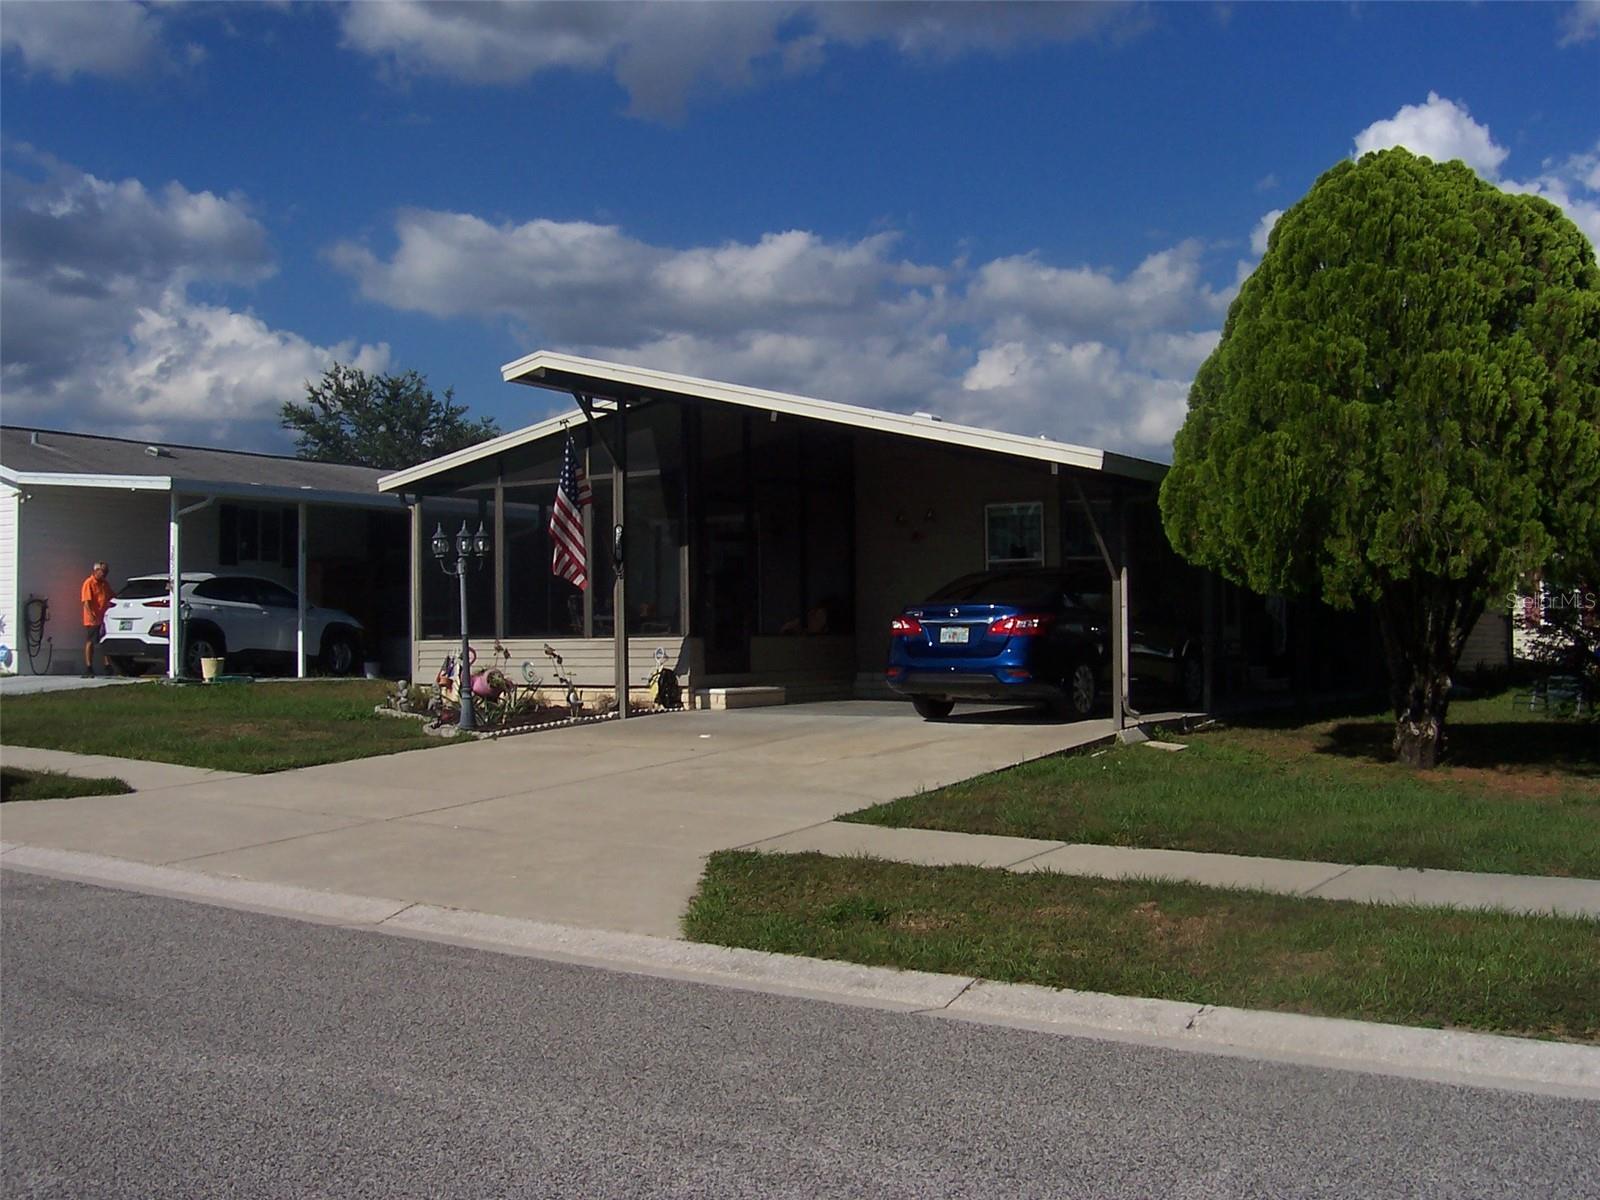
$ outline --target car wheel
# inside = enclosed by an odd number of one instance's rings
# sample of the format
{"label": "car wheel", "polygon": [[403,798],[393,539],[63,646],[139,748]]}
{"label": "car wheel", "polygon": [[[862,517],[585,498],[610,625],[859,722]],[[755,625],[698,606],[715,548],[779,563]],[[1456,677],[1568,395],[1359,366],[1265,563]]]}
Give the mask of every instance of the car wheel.
{"label": "car wheel", "polygon": [[225,658],[226,652],[224,640],[220,634],[208,627],[189,633],[185,638],[184,674],[192,678],[200,678],[202,674],[201,659],[206,658]]}
{"label": "car wheel", "polygon": [[915,711],[926,720],[940,720],[949,716],[953,709],[954,701],[936,699],[931,697],[921,696],[913,696],[912,701]]}
{"label": "car wheel", "polygon": [[1063,697],[1059,707],[1064,715],[1074,718],[1088,717],[1094,711],[1097,700],[1097,681],[1094,669],[1089,663],[1081,662],[1074,665],[1063,682]]}
{"label": "car wheel", "polygon": [[359,660],[359,651],[353,638],[349,634],[337,633],[330,636],[324,644],[322,656],[322,666],[328,674],[341,677],[350,675],[355,671]]}
{"label": "car wheel", "polygon": [[146,673],[147,664],[133,658],[124,656],[116,656],[109,659],[110,664],[118,675],[128,677],[138,677]]}

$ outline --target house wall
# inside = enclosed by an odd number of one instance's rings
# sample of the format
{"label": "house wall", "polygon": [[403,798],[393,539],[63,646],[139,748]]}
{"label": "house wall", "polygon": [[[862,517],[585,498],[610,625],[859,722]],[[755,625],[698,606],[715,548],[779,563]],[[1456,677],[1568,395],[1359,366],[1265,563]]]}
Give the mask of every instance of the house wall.
{"label": "house wall", "polygon": [[0,484],[0,673],[10,673],[18,670],[18,657],[25,657],[21,617],[17,600],[17,591],[19,492],[8,485]]}
{"label": "house wall", "polygon": [[[564,660],[561,670],[570,674],[581,689],[611,689],[615,686],[613,642],[608,638],[557,638],[505,639],[500,644],[510,652],[509,662],[503,665],[492,657],[493,637],[473,637],[470,643],[479,656],[473,668],[479,670],[498,666],[517,682],[524,681],[523,663],[532,663],[532,670],[552,694],[560,694],[554,664],[542,653],[545,645],[552,647]],[[658,647],[665,651],[665,663],[685,681],[700,674],[697,663],[699,649],[693,638],[639,634],[629,637],[629,691],[642,690],[656,669],[655,652]],[[412,680],[419,684],[432,685],[446,656],[456,654],[460,640],[427,639],[416,641]]]}
{"label": "house wall", "polygon": [[900,611],[961,574],[985,570],[985,505],[994,503],[1043,502],[1045,565],[1058,564],[1061,541],[1058,478],[1050,474],[1048,464],[998,459],[909,440],[862,436],[856,447],[855,669],[863,687],[879,684],[888,651],[890,621]]}
{"label": "house wall", "polygon": [[[94,562],[102,559],[110,563],[113,586],[133,575],[164,571],[167,565],[168,493],[76,487],[35,487],[25,489],[17,520],[15,588],[19,613],[31,596],[48,600],[48,619],[43,635],[51,644],[37,655],[37,669],[54,674],[77,673],[83,669],[80,589]],[[35,673],[19,636],[18,671]]]}
{"label": "house wall", "polygon": [[1504,612],[1486,611],[1470,632],[1458,661],[1457,673],[1502,669],[1510,665],[1511,636],[1509,615]]}

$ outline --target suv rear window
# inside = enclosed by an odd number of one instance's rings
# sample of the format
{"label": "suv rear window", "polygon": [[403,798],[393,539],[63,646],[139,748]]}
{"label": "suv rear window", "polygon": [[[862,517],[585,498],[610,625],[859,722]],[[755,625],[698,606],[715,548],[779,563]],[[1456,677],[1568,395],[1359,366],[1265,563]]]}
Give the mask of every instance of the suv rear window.
{"label": "suv rear window", "polygon": [[141,578],[128,580],[117,593],[117,598],[127,600],[147,599],[167,595],[169,590],[167,578]]}

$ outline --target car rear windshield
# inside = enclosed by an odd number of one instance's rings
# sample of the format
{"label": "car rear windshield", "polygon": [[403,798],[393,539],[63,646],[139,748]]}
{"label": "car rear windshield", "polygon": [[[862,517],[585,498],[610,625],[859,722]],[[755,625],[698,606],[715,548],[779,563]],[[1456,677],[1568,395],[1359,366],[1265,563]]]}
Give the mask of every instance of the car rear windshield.
{"label": "car rear windshield", "polygon": [[941,588],[930,598],[930,603],[962,604],[998,604],[1025,607],[1055,607],[1063,603],[1092,611],[1106,612],[1110,601],[1104,590],[1092,590],[1088,580],[1063,575],[1019,572],[1015,573],[983,573],[964,576]]}
{"label": "car rear windshield", "polygon": [[1012,604],[1019,605],[1053,603],[1059,594],[1061,581],[1056,576],[1045,576],[1034,573],[986,574],[964,576],[940,589],[930,598],[935,603]]}
{"label": "car rear windshield", "polygon": [[153,598],[166,595],[169,591],[167,578],[141,578],[128,580],[117,593],[117,598],[129,600]]}

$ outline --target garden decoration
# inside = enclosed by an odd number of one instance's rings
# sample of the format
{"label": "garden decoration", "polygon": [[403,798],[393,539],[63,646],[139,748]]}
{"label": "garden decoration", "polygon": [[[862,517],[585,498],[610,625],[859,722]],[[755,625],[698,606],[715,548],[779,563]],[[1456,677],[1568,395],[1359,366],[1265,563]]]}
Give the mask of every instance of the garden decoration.
{"label": "garden decoration", "polygon": [[545,644],[542,651],[553,663],[553,673],[558,682],[562,684],[565,690],[565,699],[572,716],[576,717],[581,712],[582,704],[574,679],[570,674],[563,671],[563,657],[549,645]]}

